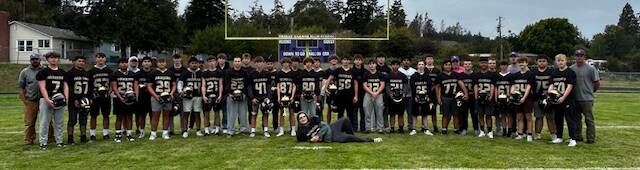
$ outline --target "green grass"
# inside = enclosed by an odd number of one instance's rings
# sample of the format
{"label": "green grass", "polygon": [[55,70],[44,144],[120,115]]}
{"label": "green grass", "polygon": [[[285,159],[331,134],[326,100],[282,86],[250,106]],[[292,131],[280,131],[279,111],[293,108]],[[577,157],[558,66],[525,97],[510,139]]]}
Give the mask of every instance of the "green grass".
{"label": "green grass", "polygon": [[[214,136],[202,137],[191,136],[187,140],[176,136],[170,140],[158,139],[152,142],[145,139],[117,144],[112,141],[99,140],[92,144],[78,144],[62,149],[51,147],[46,151],[40,151],[37,146],[23,146],[23,129],[22,107],[14,95],[0,95],[0,106],[3,110],[0,123],[0,168],[6,169],[182,169],[227,168],[231,169],[320,168],[418,168],[422,167],[441,168],[467,167],[472,168],[522,168],[529,167],[548,168],[552,167],[569,168],[592,167],[640,167],[640,132],[640,119],[638,115],[640,106],[636,100],[640,98],[640,94],[601,93],[597,95],[596,109],[597,143],[592,145],[581,143],[575,148],[570,148],[563,144],[548,144],[548,131],[544,130],[544,140],[531,143],[498,137],[493,140],[468,136],[446,135],[438,135],[430,137],[424,135],[410,136],[406,134],[368,135],[356,134],[362,136],[385,138],[383,143],[351,143],[347,144],[329,143],[316,144],[304,143],[297,143],[293,137],[272,137],[268,139],[261,136],[254,138],[242,135],[231,138]],[[320,146],[324,147],[317,149],[293,149],[297,146],[309,147]]]}

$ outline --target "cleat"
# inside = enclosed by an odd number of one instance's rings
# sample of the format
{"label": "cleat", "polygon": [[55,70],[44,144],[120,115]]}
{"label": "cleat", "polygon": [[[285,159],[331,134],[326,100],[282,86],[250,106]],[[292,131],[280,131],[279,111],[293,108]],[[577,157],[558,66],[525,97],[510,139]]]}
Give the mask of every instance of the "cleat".
{"label": "cleat", "polygon": [[410,130],[412,131],[408,134],[412,136],[416,134],[417,134],[416,130]]}
{"label": "cleat", "polygon": [[488,134],[487,132],[487,137],[491,139],[495,138],[494,137],[493,132],[489,132]]}
{"label": "cleat", "polygon": [[373,141],[374,143],[378,143],[383,141],[382,138],[374,138]]}
{"label": "cleat", "polygon": [[485,137],[486,136],[484,132],[485,131],[480,131],[478,137]]}

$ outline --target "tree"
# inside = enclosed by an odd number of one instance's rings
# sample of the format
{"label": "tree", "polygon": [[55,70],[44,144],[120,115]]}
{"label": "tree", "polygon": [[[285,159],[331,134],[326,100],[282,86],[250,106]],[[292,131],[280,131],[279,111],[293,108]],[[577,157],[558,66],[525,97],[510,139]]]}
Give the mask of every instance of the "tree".
{"label": "tree", "polygon": [[632,53],[634,46],[633,47],[634,38],[628,35],[624,28],[619,26],[613,25],[607,25],[604,32],[594,35],[590,52],[590,56],[610,58],[621,58],[628,54]]}
{"label": "tree", "polygon": [[573,51],[575,46],[579,43],[580,34],[578,31],[576,26],[572,24],[565,18],[549,18],[538,21],[536,24],[526,26],[520,34],[519,39],[521,42],[525,52],[540,54],[545,54],[548,56],[554,56],[559,53],[569,54]]}
{"label": "tree", "polygon": [[345,4],[342,0],[329,0],[328,3],[327,8],[328,6],[329,10],[338,23],[342,23],[346,15],[346,11]]}
{"label": "tree", "polygon": [[264,11],[263,6],[259,4],[259,0],[254,0],[253,3],[250,8],[252,9],[249,12],[249,21],[253,23],[255,23],[253,24],[262,28],[265,28],[269,26],[269,19],[267,15]]}
{"label": "tree", "polygon": [[370,33],[366,26],[367,26],[372,22],[375,12],[377,4],[377,0],[347,0],[347,14],[345,20],[343,24],[343,28],[350,30],[356,33],[356,34],[365,35]]}
{"label": "tree", "polygon": [[196,30],[200,30],[205,28],[209,26],[216,26],[224,22],[225,12],[225,8],[223,0],[191,0],[188,7],[186,9],[184,14],[185,20],[185,26],[189,35],[192,35]]}
{"label": "tree", "polygon": [[[392,28],[389,41],[380,41],[378,44],[377,51],[382,52],[389,55],[389,57],[398,58],[408,57],[415,54],[414,45],[414,35],[413,37],[411,31],[406,28]],[[379,34],[387,34],[386,33],[376,33]]]}
{"label": "tree", "polygon": [[318,26],[324,29],[328,32],[333,32],[338,29],[338,23],[335,19],[332,14],[328,9],[324,0],[300,0],[295,3],[293,10],[290,15],[294,20],[295,28],[298,29],[304,27]]}
{"label": "tree", "polygon": [[55,16],[48,10],[45,7],[39,0],[2,0],[0,4],[0,11],[5,11],[9,12],[10,16],[9,21],[16,20],[32,23],[44,25],[55,26]]}
{"label": "tree", "polygon": [[269,18],[270,28],[269,32],[274,31],[272,32],[280,33],[284,33],[288,31],[289,30],[287,18],[284,8],[283,4],[282,4],[281,0],[274,0],[274,7],[271,11]]}
{"label": "tree", "polygon": [[408,28],[415,36],[421,37],[421,34],[423,26],[423,21],[422,14],[416,14],[414,18],[409,25]]}
{"label": "tree", "polygon": [[422,35],[426,37],[434,37],[437,33],[434,27],[433,21],[430,17],[428,13],[429,12],[425,12],[423,19],[424,19],[422,26]]}
{"label": "tree", "polygon": [[391,8],[390,14],[390,18],[391,22],[394,27],[405,27],[407,26],[406,21],[406,14],[404,9],[403,8],[401,0],[394,0],[394,2]]}
{"label": "tree", "polygon": [[617,25],[623,29],[625,31],[632,35],[637,36],[638,33],[640,33],[640,26],[638,20],[632,7],[629,3],[626,3],[621,14]]}

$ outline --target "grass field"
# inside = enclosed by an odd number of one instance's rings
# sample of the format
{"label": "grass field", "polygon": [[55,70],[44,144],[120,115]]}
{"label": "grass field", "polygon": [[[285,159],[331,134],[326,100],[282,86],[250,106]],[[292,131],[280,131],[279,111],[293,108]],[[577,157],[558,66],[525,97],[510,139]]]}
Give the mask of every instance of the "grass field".
{"label": "grass field", "polygon": [[334,168],[418,168],[422,167],[439,168],[471,167],[476,168],[507,168],[512,167],[523,168],[527,167],[544,168],[556,167],[565,168],[596,167],[640,167],[640,115],[639,94],[599,93],[596,104],[597,144],[580,144],[572,149],[563,144],[549,144],[548,139],[548,131],[544,130],[544,140],[528,143],[523,140],[508,139],[500,137],[493,139],[453,135],[438,135],[430,137],[424,135],[410,136],[406,134],[369,135],[357,134],[364,136],[385,138],[383,143],[353,143],[349,144],[327,143],[317,144],[297,143],[293,137],[277,137],[265,138],[261,136],[254,138],[242,135],[230,138],[216,136],[200,137],[193,135],[186,139],[177,136],[169,140],[161,140],[149,141],[145,139],[117,144],[112,141],[102,141],[100,137],[94,144],[77,144],[63,149],[51,147],[46,151],[40,151],[37,146],[23,146],[23,125],[22,106],[14,95],[0,95],[1,116],[0,121],[0,160],[0,168],[5,169],[166,169],[207,169],[227,168],[231,169]]}

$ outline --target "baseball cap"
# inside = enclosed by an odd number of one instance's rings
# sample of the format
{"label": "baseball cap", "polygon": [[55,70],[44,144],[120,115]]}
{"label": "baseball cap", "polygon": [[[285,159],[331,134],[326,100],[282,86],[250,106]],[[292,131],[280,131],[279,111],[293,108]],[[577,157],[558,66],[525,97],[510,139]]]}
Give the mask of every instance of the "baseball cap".
{"label": "baseball cap", "polygon": [[30,60],[35,59],[40,59],[41,55],[37,53],[32,53],[30,56]]}
{"label": "baseball cap", "polygon": [[586,51],[582,49],[577,49],[579,50],[576,50],[574,54],[577,56],[582,56],[586,55]]}
{"label": "baseball cap", "polygon": [[452,62],[459,62],[460,60],[461,59],[457,56],[452,56],[450,60]]}

